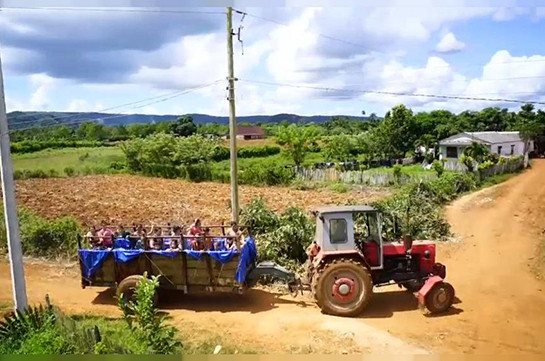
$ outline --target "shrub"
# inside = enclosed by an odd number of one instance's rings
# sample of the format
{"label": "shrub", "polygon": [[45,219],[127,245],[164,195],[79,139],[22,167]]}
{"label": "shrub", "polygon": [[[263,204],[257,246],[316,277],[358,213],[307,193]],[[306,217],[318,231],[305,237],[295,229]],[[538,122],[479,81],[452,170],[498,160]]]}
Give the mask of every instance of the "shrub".
{"label": "shrub", "polygon": [[295,177],[295,173],[293,169],[278,165],[272,165],[266,166],[261,164],[257,164],[247,168],[240,172],[239,177],[239,183],[243,184],[266,185],[288,185]]}
{"label": "shrub", "polygon": [[444,168],[444,163],[438,160],[434,160],[432,163],[432,169],[434,170],[438,177],[441,177],[443,174],[445,169]]}
{"label": "shrub", "polygon": [[337,183],[335,183],[330,186],[331,190],[332,190],[339,193],[344,193],[348,192],[349,188],[345,183],[339,182]]}
{"label": "shrub", "polygon": [[218,145],[213,148],[211,159],[211,160],[215,161],[219,161],[226,160],[230,158],[230,152],[229,148],[222,146]]}
{"label": "shrub", "polygon": [[68,148],[91,147],[107,146],[111,144],[103,142],[95,141],[86,141],[64,140],[48,140],[44,141],[30,140],[23,140],[25,141],[11,143],[11,153],[27,153],[34,152],[46,149]]}
{"label": "shrub", "polygon": [[268,208],[263,198],[257,198],[241,211],[241,222],[250,226],[253,234],[259,236],[260,244],[258,251],[260,260],[272,260],[286,266],[295,267],[306,260],[305,250],[311,242],[313,238],[315,230],[314,222],[307,216],[303,210],[292,206],[279,216],[277,215]]}
{"label": "shrub", "polygon": [[241,158],[264,157],[279,154],[281,150],[281,148],[277,146],[267,145],[262,146],[248,146],[242,147],[237,150],[237,156]]}
{"label": "shrub", "polygon": [[66,176],[70,177],[74,175],[75,173],[75,171],[73,167],[66,167],[65,169],[64,167],[64,172],[66,175]]}
{"label": "shrub", "polygon": [[83,162],[84,161],[90,156],[88,152],[84,153],[86,154],[81,155],[78,157],[79,161]]}
{"label": "shrub", "polygon": [[212,174],[211,169],[209,165],[205,163],[206,164],[199,164],[184,166],[187,173],[187,179],[194,182],[211,181],[212,179]]}
{"label": "shrub", "polygon": [[130,300],[126,303],[122,297],[119,298],[118,303],[129,326],[140,340],[148,346],[149,353],[160,354],[170,354],[174,353],[180,349],[182,345],[176,338],[176,328],[165,325],[165,316],[159,315],[158,310],[154,303],[155,294],[159,285],[159,280],[158,276],[147,277],[145,272],[135,289],[135,301]]}
{"label": "shrub", "polygon": [[114,161],[116,162],[111,162],[109,166],[109,169],[117,171],[119,170],[123,170],[126,168],[126,164],[124,162]]}
{"label": "shrub", "polygon": [[400,164],[396,164],[393,166],[393,170],[394,178],[395,178],[397,183],[399,183],[401,179],[402,171],[402,167]]}
{"label": "shrub", "polygon": [[494,164],[491,160],[487,160],[478,165],[478,170],[481,171],[489,168],[495,165]]}
{"label": "shrub", "polygon": [[[19,219],[22,248],[25,255],[29,255],[41,257],[74,256],[78,238],[82,231],[77,221],[70,217],[64,217],[53,220],[47,220],[30,211],[23,209],[19,209],[18,213]],[[7,252],[7,239],[5,226],[3,222],[0,223],[0,251]],[[0,215],[3,219],[3,208]]]}

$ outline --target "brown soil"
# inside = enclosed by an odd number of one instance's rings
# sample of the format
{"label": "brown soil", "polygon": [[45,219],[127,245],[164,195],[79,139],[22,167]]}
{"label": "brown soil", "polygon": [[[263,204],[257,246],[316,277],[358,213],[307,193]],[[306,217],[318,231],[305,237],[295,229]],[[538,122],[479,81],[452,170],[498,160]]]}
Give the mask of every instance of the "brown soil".
{"label": "brown soil", "polygon": [[[533,269],[535,253],[545,225],[545,161],[536,161],[532,169],[500,185],[463,197],[447,208],[447,217],[457,237],[457,242],[438,245],[438,259],[447,265],[447,279],[455,286],[458,301],[447,315],[426,318],[417,308],[416,300],[410,293],[390,287],[377,290],[368,308],[358,319],[348,319],[322,315],[310,300],[305,298],[296,299],[257,289],[239,297],[183,297],[174,294],[162,306],[184,335],[194,333],[196,338],[218,333],[223,335],[225,341],[269,352],[357,352],[422,353],[424,348],[432,352],[494,354],[545,353],[545,312],[545,283],[536,279]],[[40,302],[46,293],[68,313],[101,313],[107,315],[120,315],[109,292],[102,289],[80,289],[77,272],[74,268],[40,263],[34,264],[26,263],[26,274],[29,297],[34,302]],[[10,282],[7,264],[1,263],[0,268],[0,289],[5,290],[0,296],[0,301],[10,300]]]}
{"label": "brown soil", "polygon": [[[104,220],[112,224],[120,222],[130,225],[134,222],[176,222],[189,223],[196,217],[200,217],[207,224],[230,220],[230,186],[226,184],[208,182],[204,183],[193,183],[180,180],[172,180],[139,176],[125,175],[106,176],[102,175],[81,177],[21,180],[17,182],[17,192],[18,204],[36,211],[46,217],[53,218],[65,215],[71,215],[86,223],[98,223]],[[242,206],[259,197],[265,197],[269,206],[276,211],[282,211],[291,206],[298,206],[306,208],[317,205],[344,204],[350,200],[366,203],[388,194],[386,190],[367,188],[359,188],[346,193],[339,193],[324,189],[303,191],[282,187],[264,187],[242,186],[238,189]]]}

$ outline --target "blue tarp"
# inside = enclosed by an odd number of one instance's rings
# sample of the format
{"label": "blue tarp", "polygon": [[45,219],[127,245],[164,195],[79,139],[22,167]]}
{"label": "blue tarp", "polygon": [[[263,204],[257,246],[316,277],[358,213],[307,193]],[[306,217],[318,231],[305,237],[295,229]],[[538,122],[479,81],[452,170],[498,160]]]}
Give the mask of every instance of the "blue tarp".
{"label": "blue tarp", "polygon": [[257,259],[257,251],[253,237],[248,237],[244,245],[241,250],[241,255],[238,266],[236,274],[236,281],[240,283],[244,282],[247,274],[247,270],[250,265]]}
{"label": "blue tarp", "polygon": [[89,278],[96,273],[106,258],[111,252],[107,250],[80,250],[79,252],[83,264],[83,268],[84,277]]}
{"label": "blue tarp", "polygon": [[[126,263],[145,253],[155,254],[173,258],[180,253],[180,251],[164,250],[150,250],[117,248],[112,250],[90,250],[82,249],[78,251],[83,264],[84,271],[84,275],[87,279],[96,273],[108,255],[113,253],[116,262]],[[241,283],[245,281],[247,269],[257,259],[257,251],[253,238],[248,237],[245,244],[242,248],[236,275],[236,280]],[[184,253],[200,261],[204,252],[216,260],[221,263],[227,263],[239,252],[236,250],[225,250],[224,242],[220,242],[220,251],[203,251],[183,250]],[[115,240],[117,245],[119,240]],[[119,242],[120,246],[123,243]]]}

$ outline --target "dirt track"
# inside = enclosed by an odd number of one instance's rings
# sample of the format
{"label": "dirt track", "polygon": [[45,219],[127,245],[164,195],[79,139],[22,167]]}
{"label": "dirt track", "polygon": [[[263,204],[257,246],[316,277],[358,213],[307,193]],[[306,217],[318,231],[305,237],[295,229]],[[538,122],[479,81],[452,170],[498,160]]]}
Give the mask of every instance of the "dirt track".
{"label": "dirt track", "polygon": [[[421,314],[412,295],[393,287],[378,290],[365,313],[358,319],[344,319],[322,315],[309,300],[283,297],[261,290],[253,290],[241,297],[188,298],[162,305],[185,334],[198,338],[221,333],[226,342],[243,344],[247,347],[272,352],[350,352],[385,351],[397,353],[418,353],[423,351],[457,353],[545,353],[545,312],[545,283],[536,279],[532,269],[536,250],[545,225],[545,161],[536,161],[532,169],[498,186],[481,191],[462,198],[447,208],[447,216],[459,242],[439,245],[439,261],[447,263],[447,279],[455,286],[459,301],[449,314],[438,317],[426,317]],[[49,293],[54,301],[68,312],[81,313],[89,312],[110,315],[119,314],[108,293],[100,289],[80,290],[75,270],[30,263],[26,269],[29,295],[32,301],[41,301],[45,293]],[[10,298],[8,269],[5,263],[0,265],[0,301]]]}

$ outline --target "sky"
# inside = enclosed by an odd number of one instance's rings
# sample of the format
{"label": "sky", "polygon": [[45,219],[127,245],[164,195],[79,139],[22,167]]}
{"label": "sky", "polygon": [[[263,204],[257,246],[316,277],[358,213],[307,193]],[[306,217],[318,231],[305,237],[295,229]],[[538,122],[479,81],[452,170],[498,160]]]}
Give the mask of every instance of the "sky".
{"label": "sky", "polygon": [[[234,8],[247,14],[233,13],[234,32],[240,31],[241,44],[234,36],[234,59],[237,115],[292,113],[304,115],[358,115],[375,113],[380,116],[395,105],[404,104],[416,111],[447,109],[457,113],[467,109],[477,110],[491,105],[517,109],[520,104],[503,101],[449,99],[410,95],[419,94],[545,102],[545,5],[539,8],[537,1],[503,1],[491,2],[450,0],[437,7],[437,1],[385,2],[388,6],[359,1],[336,1],[336,7],[319,0],[315,7],[302,7],[303,2],[284,0],[281,7],[259,7],[248,2],[234,1]],[[174,7],[170,2],[132,1],[86,2],[94,7],[82,7],[81,2],[61,1],[63,9],[36,9],[36,2],[0,0],[0,46],[7,110],[48,111],[103,111],[115,113],[172,114],[199,113],[228,116],[226,24],[225,7]],[[60,6],[58,1],[41,1],[39,7]],[[390,95],[383,92],[409,95]]]}

